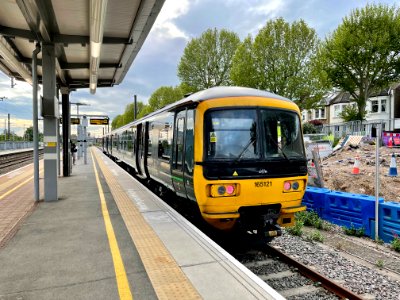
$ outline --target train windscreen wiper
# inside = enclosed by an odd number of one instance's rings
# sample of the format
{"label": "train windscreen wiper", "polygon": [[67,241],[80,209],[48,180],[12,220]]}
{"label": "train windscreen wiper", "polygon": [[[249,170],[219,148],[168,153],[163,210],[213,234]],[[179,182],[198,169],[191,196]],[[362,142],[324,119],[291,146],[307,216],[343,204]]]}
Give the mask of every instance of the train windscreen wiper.
{"label": "train windscreen wiper", "polygon": [[291,161],[279,145],[275,140],[269,137],[269,138],[277,147],[281,152],[284,157],[287,161],[291,162]]}
{"label": "train windscreen wiper", "polygon": [[253,137],[251,137],[246,145],[235,160],[234,159],[234,163],[235,163],[239,162],[244,154],[248,149],[251,144],[255,142],[256,139]]}

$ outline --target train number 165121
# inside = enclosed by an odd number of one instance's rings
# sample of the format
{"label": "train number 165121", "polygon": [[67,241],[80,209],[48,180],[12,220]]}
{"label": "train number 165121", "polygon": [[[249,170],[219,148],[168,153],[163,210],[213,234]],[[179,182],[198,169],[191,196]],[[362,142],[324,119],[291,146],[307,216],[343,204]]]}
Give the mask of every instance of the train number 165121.
{"label": "train number 165121", "polygon": [[272,181],[258,181],[254,183],[256,188],[269,187],[273,186],[272,185]]}

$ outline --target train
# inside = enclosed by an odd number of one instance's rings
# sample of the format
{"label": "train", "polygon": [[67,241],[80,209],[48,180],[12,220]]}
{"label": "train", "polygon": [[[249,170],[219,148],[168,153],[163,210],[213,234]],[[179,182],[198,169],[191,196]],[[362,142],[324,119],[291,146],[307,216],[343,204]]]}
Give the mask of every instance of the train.
{"label": "train", "polygon": [[293,101],[269,92],[245,87],[213,87],[190,95],[113,131],[103,136],[103,152],[134,171],[135,175],[144,181],[152,184],[160,194],[164,192],[172,192],[186,203],[194,204],[200,217],[213,227],[224,232],[237,228],[267,239],[282,235],[281,227],[293,226],[295,221],[295,213],[305,210],[302,200],[307,184],[307,160],[303,140],[300,110]]}

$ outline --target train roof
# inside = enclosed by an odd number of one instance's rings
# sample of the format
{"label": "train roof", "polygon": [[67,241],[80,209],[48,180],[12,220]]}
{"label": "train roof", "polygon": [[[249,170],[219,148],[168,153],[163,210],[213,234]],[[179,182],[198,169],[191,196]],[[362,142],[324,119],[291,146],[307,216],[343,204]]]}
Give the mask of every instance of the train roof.
{"label": "train roof", "polygon": [[188,96],[178,101],[168,105],[158,110],[147,115],[140,119],[139,119],[112,131],[122,130],[126,129],[136,123],[140,123],[142,119],[148,118],[155,115],[159,114],[160,112],[173,110],[179,107],[188,105],[191,103],[198,103],[206,100],[222,98],[233,97],[258,97],[278,99],[283,101],[294,102],[289,99],[270,92],[251,88],[234,86],[217,86],[191,94]]}
{"label": "train roof", "polygon": [[147,117],[158,113],[164,111],[172,110],[178,107],[186,105],[192,103],[198,103],[207,100],[220,98],[235,97],[243,97],[247,96],[271,98],[276,99],[292,102],[294,101],[283,97],[270,92],[245,87],[229,86],[217,86],[191,94],[188,96],[178,101],[168,105],[146,116]]}

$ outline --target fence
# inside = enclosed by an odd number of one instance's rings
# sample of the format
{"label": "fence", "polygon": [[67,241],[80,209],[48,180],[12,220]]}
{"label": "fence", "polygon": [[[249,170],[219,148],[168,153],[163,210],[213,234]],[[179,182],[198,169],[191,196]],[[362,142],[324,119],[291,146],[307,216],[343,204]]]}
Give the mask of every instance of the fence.
{"label": "fence", "polygon": [[377,120],[354,121],[343,123],[334,124],[318,126],[317,129],[319,132],[328,135],[333,134],[335,138],[339,138],[343,137],[347,135],[358,135],[374,137],[376,136],[375,124],[381,124],[381,129],[384,131],[390,131],[397,128],[398,130],[400,127],[400,119],[375,119]]}
{"label": "fence", "polygon": [[33,142],[23,141],[3,141],[1,142],[0,143],[0,151],[11,150],[24,149],[29,148],[33,148]]}

